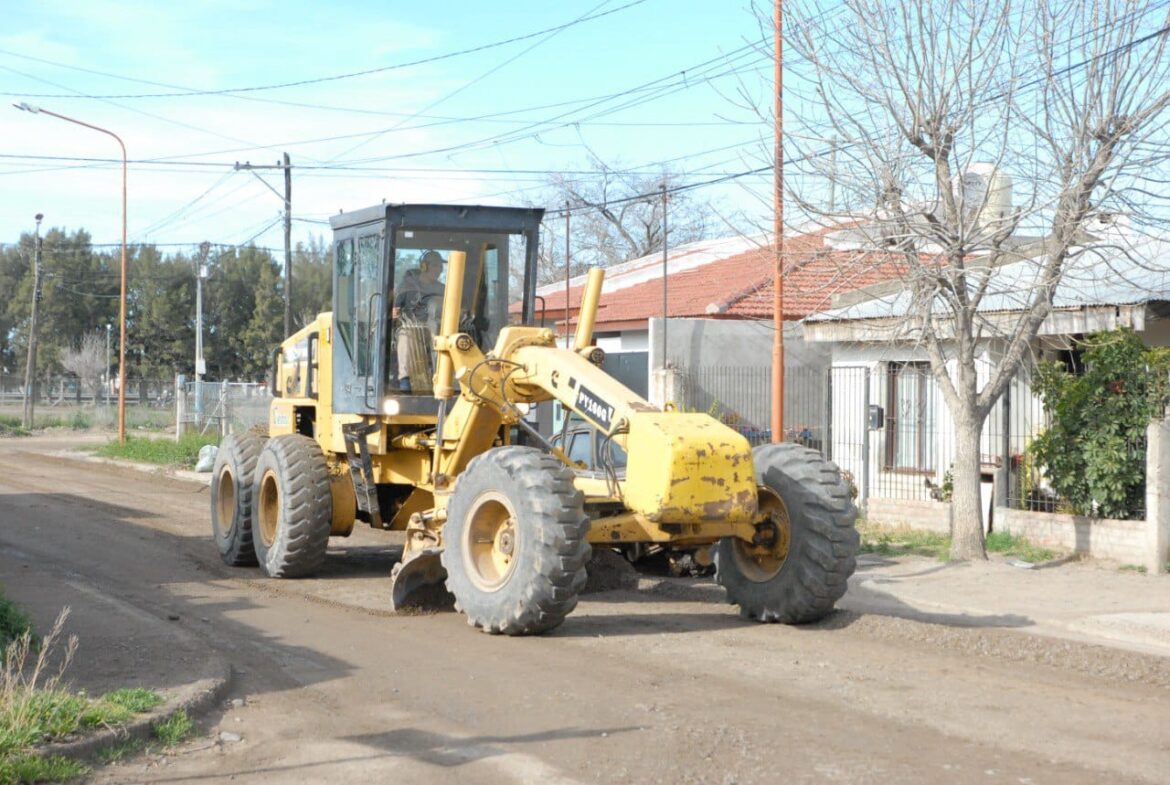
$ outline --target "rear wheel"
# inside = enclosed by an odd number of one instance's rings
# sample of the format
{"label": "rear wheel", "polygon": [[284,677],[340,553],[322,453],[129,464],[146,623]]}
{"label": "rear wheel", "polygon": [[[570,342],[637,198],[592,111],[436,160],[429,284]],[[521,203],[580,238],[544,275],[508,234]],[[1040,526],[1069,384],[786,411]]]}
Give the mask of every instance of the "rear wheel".
{"label": "rear wheel", "polygon": [[585,564],[591,551],[586,539],[589,525],[583,506],[583,495],[573,486],[573,473],[556,458],[531,448],[510,446],[492,449],[474,459],[458,479],[448,507],[448,517],[443,528],[444,549],[441,561],[447,573],[447,586],[469,623],[489,633],[515,635],[538,634],[557,627],[574,608],[586,580]]}
{"label": "rear wheel", "polygon": [[297,434],[271,438],[257,461],[253,484],[253,542],[256,559],[269,577],[289,578],[309,576],[316,571],[324,557],[332,524],[332,504],[328,468],[323,452],[313,439]]}
{"label": "rear wheel", "polygon": [[211,519],[214,539],[224,562],[230,566],[253,566],[257,563],[252,541],[252,490],[254,469],[264,445],[264,439],[250,432],[228,436],[219,448],[213,468],[210,497]]}
{"label": "rear wheel", "polygon": [[726,588],[728,602],[739,605],[741,615],[761,621],[796,624],[817,621],[830,613],[847,588],[847,581],[855,568],[859,537],[854,525],[856,514],[849,491],[836,466],[816,451],[795,444],[774,444],[757,447],[753,453],[761,516],[754,542],[749,543],[737,538],[723,538],[714,550],[717,581]]}

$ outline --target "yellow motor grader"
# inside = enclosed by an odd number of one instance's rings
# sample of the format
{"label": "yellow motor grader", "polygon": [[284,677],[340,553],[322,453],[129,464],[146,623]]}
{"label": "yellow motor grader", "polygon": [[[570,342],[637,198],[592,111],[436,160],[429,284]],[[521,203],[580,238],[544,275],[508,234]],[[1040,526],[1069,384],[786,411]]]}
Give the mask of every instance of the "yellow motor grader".
{"label": "yellow motor grader", "polygon": [[[347,537],[357,522],[405,534],[404,554],[392,572],[392,603],[401,607],[428,585],[444,584],[469,623],[489,633],[538,634],[560,625],[577,604],[592,548],[620,548],[640,544],[692,550],[700,563],[715,564],[717,580],[745,618],[788,623],[813,622],[830,612],[854,569],[858,539],[851,496],[836,467],[817,452],[789,443],[752,448],[743,436],[707,415],[657,408],[607,374],[592,335],[603,278],[598,268],[588,274],[574,337],[560,343],[535,310],[539,209],[434,205],[381,205],[333,217],[333,309],[288,338],[273,354],[273,393],[267,437],[252,432],[230,436],[219,450],[212,483],[211,516],[215,542],[229,566],[258,565],[271,578],[309,576],[321,565],[330,537]],[[527,418],[531,406],[554,400],[627,454],[625,470],[575,463]]]}

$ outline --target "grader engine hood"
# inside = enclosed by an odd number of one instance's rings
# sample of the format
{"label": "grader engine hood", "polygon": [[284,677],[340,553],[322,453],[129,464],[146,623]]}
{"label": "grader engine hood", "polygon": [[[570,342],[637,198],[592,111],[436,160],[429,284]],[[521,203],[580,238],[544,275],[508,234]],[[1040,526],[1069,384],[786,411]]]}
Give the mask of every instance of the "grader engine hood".
{"label": "grader engine hood", "polygon": [[657,523],[678,524],[713,521],[748,522],[757,516],[757,492],[750,445],[743,436],[705,414],[668,412],[636,412],[629,415],[629,432],[626,438],[628,459],[626,480],[623,484],[623,496],[628,508]]}

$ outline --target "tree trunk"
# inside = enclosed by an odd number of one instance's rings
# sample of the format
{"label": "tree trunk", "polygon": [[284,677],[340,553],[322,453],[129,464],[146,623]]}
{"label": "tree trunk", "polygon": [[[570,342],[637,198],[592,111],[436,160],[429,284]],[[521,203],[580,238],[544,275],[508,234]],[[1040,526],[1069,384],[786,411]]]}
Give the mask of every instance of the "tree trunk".
{"label": "tree trunk", "polygon": [[986,560],[983,532],[982,506],[980,484],[981,475],[980,440],[982,423],[975,417],[957,417],[955,422],[956,432],[956,450],[953,468],[952,523],[951,527],[952,541],[950,556],[953,561]]}

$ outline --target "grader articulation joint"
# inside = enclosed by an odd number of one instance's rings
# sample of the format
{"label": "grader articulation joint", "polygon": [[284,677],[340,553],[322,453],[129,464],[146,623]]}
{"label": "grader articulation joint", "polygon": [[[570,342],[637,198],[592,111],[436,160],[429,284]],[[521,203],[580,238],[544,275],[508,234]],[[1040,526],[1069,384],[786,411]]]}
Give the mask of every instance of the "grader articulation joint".
{"label": "grader articulation joint", "polygon": [[[399,607],[430,587],[445,588],[471,624],[491,633],[532,634],[555,628],[575,608],[591,547],[652,546],[689,549],[716,567],[716,578],[745,618],[792,623],[815,621],[831,611],[854,567],[858,540],[851,497],[836,467],[816,452],[790,443],[751,448],[744,437],[706,414],[661,411],[608,374],[592,337],[604,274],[596,268],[587,275],[572,345],[560,345],[535,312],[536,256],[541,210],[430,205],[384,205],[334,217],[334,307],[281,344],[273,364],[274,388],[267,438],[251,433],[228,438],[214,468],[211,508],[214,537],[227,564],[258,564],[271,577],[310,575],[322,561],[330,536],[348,536],[356,521],[404,533],[404,554],[392,572],[392,602]],[[600,466],[583,468],[526,419],[529,408],[554,401],[626,454],[625,472],[616,471],[607,448]],[[518,299],[510,287],[521,279]]]}

